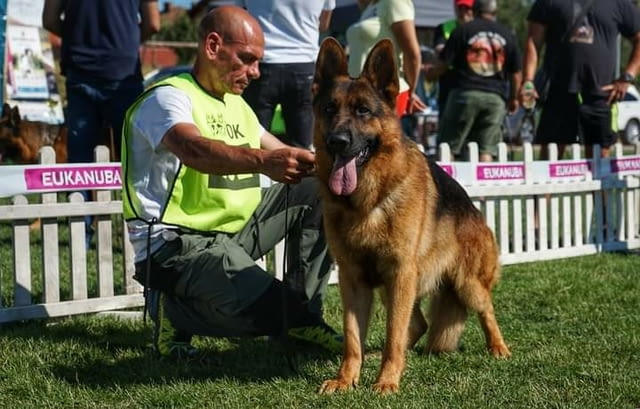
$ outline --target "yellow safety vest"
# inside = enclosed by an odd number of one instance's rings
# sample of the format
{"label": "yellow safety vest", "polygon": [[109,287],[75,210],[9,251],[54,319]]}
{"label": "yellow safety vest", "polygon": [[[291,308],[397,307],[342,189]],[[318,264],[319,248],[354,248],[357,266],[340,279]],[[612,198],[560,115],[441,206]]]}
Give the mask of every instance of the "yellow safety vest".
{"label": "yellow safety vest", "polygon": [[[260,178],[258,174],[226,175],[214,175],[204,174],[182,164],[173,179],[167,203],[163,205],[159,222],[201,232],[217,231],[235,233],[243,227],[252,215],[261,200]],[[241,96],[232,94],[225,94],[224,101],[214,98],[200,88],[190,73],[184,73],[158,82],[152,89],[162,86],[170,86],[178,88],[187,93],[191,100],[193,109],[193,120],[204,137],[223,142],[229,145],[251,148],[260,148],[260,125],[254,113]],[[140,219],[142,205],[133,193],[128,170],[132,160],[145,160],[145,158],[130,158],[127,151],[131,136],[129,128],[132,118],[138,107],[149,91],[148,89],[127,111],[123,132],[123,146],[122,159],[124,187],[123,192],[124,215],[127,220]]]}

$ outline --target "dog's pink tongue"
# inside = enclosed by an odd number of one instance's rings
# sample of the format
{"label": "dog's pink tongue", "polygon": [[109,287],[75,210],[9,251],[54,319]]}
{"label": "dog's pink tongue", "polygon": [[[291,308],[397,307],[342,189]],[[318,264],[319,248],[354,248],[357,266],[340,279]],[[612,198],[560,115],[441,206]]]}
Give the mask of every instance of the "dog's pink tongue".
{"label": "dog's pink tongue", "polygon": [[353,193],[357,185],[356,158],[346,159],[337,157],[330,175],[329,184],[330,190],[337,195],[349,195]]}

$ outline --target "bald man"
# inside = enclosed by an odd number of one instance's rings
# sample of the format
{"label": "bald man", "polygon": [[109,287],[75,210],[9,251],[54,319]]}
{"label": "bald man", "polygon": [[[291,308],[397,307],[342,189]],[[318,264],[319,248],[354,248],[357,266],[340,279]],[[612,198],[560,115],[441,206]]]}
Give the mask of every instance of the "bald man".
{"label": "bald man", "polygon": [[[314,154],[308,150],[287,146],[263,128],[254,113],[240,95],[252,80],[260,76],[258,64],[263,55],[264,37],[258,22],[243,9],[233,6],[221,6],[208,13],[200,23],[198,51],[192,71],[167,78],[143,94],[128,110],[123,133],[122,167],[124,176],[123,191],[124,212],[136,261],[136,279],[145,286],[150,313],[155,322],[154,345],[159,355],[179,358],[193,356],[194,350],[190,343],[191,335],[247,337],[263,335],[280,335],[286,327],[289,336],[338,352],[342,347],[342,338],[322,319],[322,300],[328,283],[330,262],[321,225],[319,201],[312,175],[314,168]],[[255,263],[286,236],[288,253],[286,288]],[[264,191],[260,185],[260,173],[278,182]],[[284,315],[282,303],[286,298],[286,307]]]}

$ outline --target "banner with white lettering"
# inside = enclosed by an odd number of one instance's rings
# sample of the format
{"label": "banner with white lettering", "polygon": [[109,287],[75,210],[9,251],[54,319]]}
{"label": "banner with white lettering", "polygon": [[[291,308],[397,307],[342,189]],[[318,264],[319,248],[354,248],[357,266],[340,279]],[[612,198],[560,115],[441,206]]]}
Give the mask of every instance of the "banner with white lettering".
{"label": "banner with white lettering", "polygon": [[[519,185],[527,183],[536,184],[554,182],[571,182],[612,177],[616,178],[631,175],[640,175],[640,155],[601,159],[599,169],[595,169],[594,161],[588,160],[571,160],[523,162],[494,162],[482,163],[460,162],[438,162],[442,169],[464,186],[493,185]],[[0,166],[0,197],[8,197],[19,194],[85,190],[120,190],[122,182],[121,169],[119,162],[103,163],[37,165],[12,165]],[[261,175],[261,185],[265,187],[271,184],[266,176]]]}
{"label": "banner with white lettering", "polygon": [[8,197],[19,194],[56,192],[61,191],[96,190],[121,190],[122,181],[120,163],[105,163],[103,164],[84,164],[48,165],[0,166],[0,197]]}

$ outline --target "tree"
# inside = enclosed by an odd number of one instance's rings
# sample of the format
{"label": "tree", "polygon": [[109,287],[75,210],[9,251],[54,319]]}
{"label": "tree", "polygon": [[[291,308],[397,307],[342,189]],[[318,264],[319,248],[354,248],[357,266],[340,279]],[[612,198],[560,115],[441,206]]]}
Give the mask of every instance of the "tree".
{"label": "tree", "polygon": [[[197,42],[197,25],[189,17],[186,13],[179,16],[170,24],[162,26],[160,31],[154,38],[155,40],[162,41],[191,42]],[[178,57],[178,64],[187,64],[192,63],[197,51],[194,48],[184,47],[177,47],[175,51]]]}
{"label": "tree", "polygon": [[498,0],[498,10],[497,17],[498,21],[511,29],[515,34],[518,40],[518,43],[522,49],[523,44],[524,45],[527,33],[527,22],[526,18],[532,3],[530,0]]}

